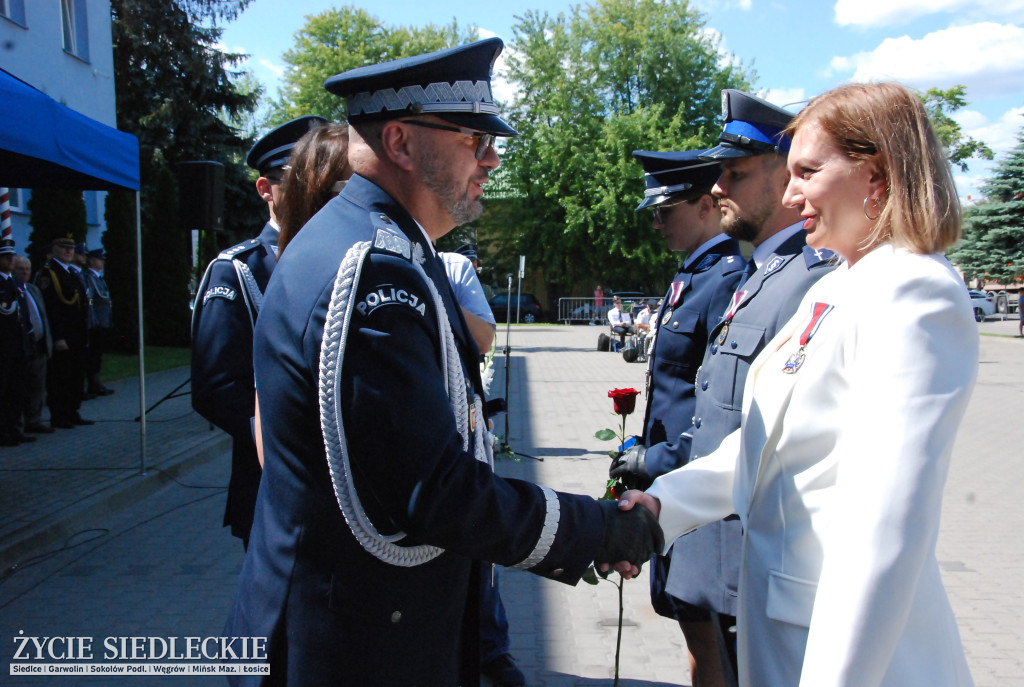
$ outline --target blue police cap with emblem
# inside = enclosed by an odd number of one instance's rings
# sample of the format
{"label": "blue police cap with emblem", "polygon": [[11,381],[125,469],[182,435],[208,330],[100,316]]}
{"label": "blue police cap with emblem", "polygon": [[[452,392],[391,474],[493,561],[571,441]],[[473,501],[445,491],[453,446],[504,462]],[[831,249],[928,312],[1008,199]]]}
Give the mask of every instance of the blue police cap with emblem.
{"label": "blue police cap with emblem", "polygon": [[492,96],[490,80],[492,66],[504,47],[500,38],[491,38],[462,46],[350,70],[326,79],[325,87],[330,93],[346,98],[348,121],[355,125],[364,122],[420,115],[434,115],[458,125],[501,136],[517,136],[518,132],[500,118]]}
{"label": "blue police cap with emblem", "polygon": [[246,159],[247,165],[257,170],[262,176],[274,169],[283,167],[287,162],[292,149],[298,140],[308,132],[313,129],[329,122],[323,117],[309,115],[296,118],[273,129],[257,141],[250,150]]}
{"label": "blue police cap with emblem", "polygon": [[12,254],[16,253],[14,240],[10,238],[5,238],[0,241],[0,255]]}
{"label": "blue police cap with emblem", "polygon": [[88,250],[87,257],[105,260],[106,258],[105,251],[101,248],[96,249]]}
{"label": "blue police cap with emblem", "polygon": [[82,255],[86,255],[88,251],[87,246],[84,242],[77,242],[74,246],[74,253]]}
{"label": "blue police cap with emblem", "polygon": [[719,139],[719,145],[703,154],[705,159],[722,159],[748,157],[770,153],[787,154],[790,147],[790,139],[782,133],[794,117],[792,113],[759,98],[735,89],[726,89],[722,91],[724,127]]}
{"label": "blue police cap with emblem", "polygon": [[696,192],[709,192],[721,173],[719,162],[700,159],[707,149],[679,152],[633,151],[632,155],[641,163],[645,172],[646,188],[643,201],[638,205],[637,210],[662,204],[683,193],[690,195]]}

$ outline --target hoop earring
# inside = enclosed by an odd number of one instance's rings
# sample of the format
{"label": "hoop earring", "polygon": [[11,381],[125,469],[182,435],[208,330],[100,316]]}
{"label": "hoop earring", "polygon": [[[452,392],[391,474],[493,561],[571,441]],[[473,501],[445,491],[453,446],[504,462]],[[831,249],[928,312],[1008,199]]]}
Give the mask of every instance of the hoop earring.
{"label": "hoop earring", "polygon": [[[881,213],[882,207],[881,200],[877,197],[873,197],[869,196],[864,199],[863,206],[863,211],[865,216],[869,221],[873,221],[877,220]],[[875,216],[869,216],[867,208],[869,201],[873,201],[876,205],[877,211]]]}

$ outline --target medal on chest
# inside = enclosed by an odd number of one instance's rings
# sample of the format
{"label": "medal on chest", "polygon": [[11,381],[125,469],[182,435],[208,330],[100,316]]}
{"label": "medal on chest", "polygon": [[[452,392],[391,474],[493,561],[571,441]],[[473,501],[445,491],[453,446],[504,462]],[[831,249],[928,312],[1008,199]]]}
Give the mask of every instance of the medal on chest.
{"label": "medal on chest", "polygon": [[800,369],[806,358],[805,350],[808,343],[817,332],[825,318],[835,307],[828,304],[814,302],[811,308],[811,319],[801,334],[799,341],[799,349],[788,357],[782,369],[782,373],[794,374]]}
{"label": "medal on chest", "polygon": [[724,345],[727,339],[731,321],[748,294],[748,290],[740,290],[734,293],[730,307],[725,314],[716,341],[719,346]]}

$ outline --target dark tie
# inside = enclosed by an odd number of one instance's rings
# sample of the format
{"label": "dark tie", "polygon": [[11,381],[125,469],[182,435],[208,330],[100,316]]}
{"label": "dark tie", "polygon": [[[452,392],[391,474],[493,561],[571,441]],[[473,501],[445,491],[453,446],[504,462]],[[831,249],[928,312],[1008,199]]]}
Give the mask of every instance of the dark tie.
{"label": "dark tie", "polygon": [[748,261],[744,270],[744,277],[740,285],[744,284],[757,270],[757,266],[752,256],[749,261]]}

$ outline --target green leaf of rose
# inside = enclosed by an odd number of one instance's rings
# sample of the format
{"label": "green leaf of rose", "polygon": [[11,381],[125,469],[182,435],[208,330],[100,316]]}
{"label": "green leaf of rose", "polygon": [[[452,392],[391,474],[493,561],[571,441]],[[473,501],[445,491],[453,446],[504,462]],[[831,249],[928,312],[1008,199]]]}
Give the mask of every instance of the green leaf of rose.
{"label": "green leaf of rose", "polygon": [[618,436],[618,434],[612,430],[606,428],[599,431],[595,433],[595,438],[604,441],[616,439]]}

